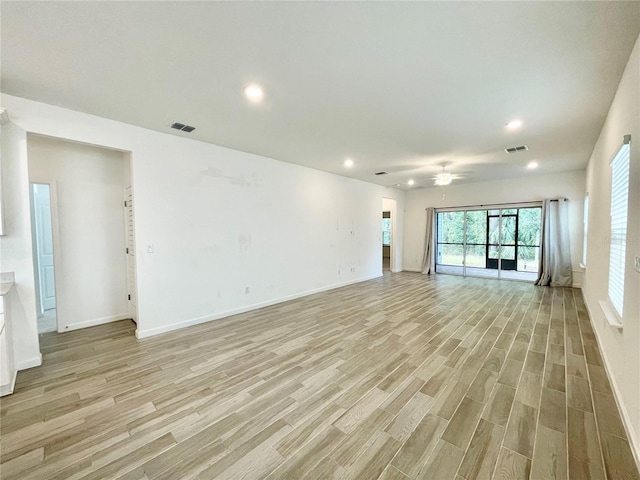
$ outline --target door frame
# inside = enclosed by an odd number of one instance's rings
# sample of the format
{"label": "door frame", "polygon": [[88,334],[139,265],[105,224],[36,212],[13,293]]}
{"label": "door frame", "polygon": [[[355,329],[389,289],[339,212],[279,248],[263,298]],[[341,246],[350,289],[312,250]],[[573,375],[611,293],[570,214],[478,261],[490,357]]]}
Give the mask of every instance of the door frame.
{"label": "door frame", "polygon": [[[491,215],[487,209],[486,230],[486,244],[485,261],[486,269],[496,269],[500,271],[505,270],[517,270],[518,246],[518,221],[519,217],[518,213],[514,214],[503,214],[500,208],[500,213]],[[514,259],[504,259],[501,255],[502,252],[501,247],[506,246],[510,247],[513,245],[503,245],[501,239],[502,233],[503,219],[506,217],[515,217],[514,232],[515,243],[513,244],[514,250]],[[490,243],[490,218],[498,218],[498,244],[494,244]],[[490,246],[497,246],[499,254],[497,259],[489,258]],[[503,268],[503,263],[505,260],[510,262],[512,261],[514,265],[514,268]],[[495,267],[489,265],[495,263]]]}
{"label": "door frame", "polygon": [[[60,299],[59,295],[61,278],[62,278],[58,269],[61,264],[60,259],[60,243],[57,192],[57,181],[35,176],[29,178],[30,206],[31,212],[33,212],[32,198],[32,184],[48,185],[50,198],[51,220],[53,251],[54,283],[55,289],[56,317],[56,328],[58,333],[61,333],[59,318],[61,317],[61,309],[64,310],[64,307],[60,305]],[[39,265],[34,264],[34,271],[36,288],[38,289],[36,299],[36,308],[41,304],[39,299],[40,293]],[[30,225],[32,239],[35,239],[34,224],[35,219],[32,215]],[[37,308],[37,312],[41,311]]]}
{"label": "door frame", "polygon": [[[50,279],[54,292],[49,292],[49,286],[47,270],[51,268],[51,272],[55,275],[55,271],[53,263],[53,235],[51,221],[51,195],[50,186],[46,184],[36,183],[30,183],[31,205],[31,220],[34,226],[32,242],[34,261],[37,267],[35,274],[36,281],[37,303],[39,307],[38,312],[39,317],[43,316],[45,311],[55,307],[55,276]],[[43,222],[45,217],[48,217],[48,228]],[[44,196],[45,192],[47,197],[45,202]],[[52,300],[54,306],[51,307]],[[48,252],[44,251],[49,248]],[[53,293],[52,297],[49,293]],[[45,261],[45,256],[48,257]]]}
{"label": "door frame", "polygon": [[[134,322],[138,325],[138,310],[137,267],[137,251],[135,229],[135,196],[133,186],[129,185],[123,189],[123,218],[125,226],[124,230],[125,236],[125,255],[127,275],[126,274],[127,292],[133,292],[135,301],[134,305],[128,298],[128,312]],[[128,245],[129,226],[127,216],[128,208],[131,208],[132,222],[131,226],[132,230],[133,243],[132,247],[134,255],[130,256],[128,251],[129,247]],[[131,188],[132,203],[130,206],[127,201],[128,197],[127,190]],[[128,275],[131,267],[133,270],[133,279]]]}

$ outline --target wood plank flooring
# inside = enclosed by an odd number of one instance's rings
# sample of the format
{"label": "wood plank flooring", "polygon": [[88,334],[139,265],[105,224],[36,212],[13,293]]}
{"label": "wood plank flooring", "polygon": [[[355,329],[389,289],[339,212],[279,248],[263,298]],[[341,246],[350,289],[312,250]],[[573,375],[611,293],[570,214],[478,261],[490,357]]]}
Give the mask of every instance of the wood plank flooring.
{"label": "wood plank flooring", "polygon": [[19,373],[16,393],[1,400],[0,476],[3,480],[20,479],[330,479],[443,480],[504,479],[639,480],[639,476],[579,290],[542,288],[523,283],[407,273],[388,274],[384,277],[145,340],[135,340],[133,322],[125,321],[68,333],[42,335],[43,366]]}

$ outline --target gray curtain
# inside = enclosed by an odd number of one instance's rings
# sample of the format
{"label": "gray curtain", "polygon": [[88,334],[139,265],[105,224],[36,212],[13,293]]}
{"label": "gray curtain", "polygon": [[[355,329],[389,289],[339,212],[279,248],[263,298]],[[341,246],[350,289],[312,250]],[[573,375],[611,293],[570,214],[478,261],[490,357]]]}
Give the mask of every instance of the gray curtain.
{"label": "gray curtain", "polygon": [[542,210],[542,230],[541,239],[539,273],[536,285],[547,286],[572,287],[572,272],[568,225],[568,201],[562,198],[557,200],[544,200]]}
{"label": "gray curtain", "polygon": [[430,207],[426,209],[426,217],[425,249],[424,256],[422,266],[422,274],[431,274],[433,269],[433,236],[434,208]]}

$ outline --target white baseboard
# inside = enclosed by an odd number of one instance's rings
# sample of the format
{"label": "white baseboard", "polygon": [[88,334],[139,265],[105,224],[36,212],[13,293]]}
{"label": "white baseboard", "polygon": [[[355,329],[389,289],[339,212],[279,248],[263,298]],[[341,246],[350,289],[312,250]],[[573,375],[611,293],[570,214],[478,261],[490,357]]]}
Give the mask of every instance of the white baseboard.
{"label": "white baseboard", "polygon": [[205,316],[187,320],[159,327],[148,329],[142,329],[138,328],[136,331],[136,338],[141,339],[146,338],[176,330],[239,314],[265,307],[326,291],[370,280],[381,277],[382,273],[376,274],[354,280],[348,281],[295,294],[230,310]]}
{"label": "white baseboard", "polygon": [[75,330],[104,324],[127,319],[131,317],[127,312],[122,314],[116,315],[94,319],[89,320],[72,324],[66,325],[64,329],[57,331],[60,333],[62,333]]}
{"label": "white baseboard", "polygon": [[624,426],[628,441],[638,469],[640,469],[640,446],[637,442],[634,435],[635,431],[628,411],[625,406],[620,400],[622,396],[615,377],[611,373],[608,357],[602,347],[602,342],[597,328],[594,322],[595,317],[592,315],[592,311],[583,291],[583,300],[586,306],[592,328],[594,330],[600,354],[603,360],[603,365],[611,385],[617,407],[620,412],[623,425]]}
{"label": "white baseboard", "polygon": [[17,371],[13,371],[12,373],[12,377],[11,381],[7,384],[3,385],[0,386],[0,397],[8,395],[13,393],[17,376]]}
{"label": "white baseboard", "polygon": [[42,365],[42,354],[38,354],[38,356],[31,359],[25,360],[21,362],[20,362],[16,365],[16,369],[19,371],[31,368],[37,367],[41,365]]}

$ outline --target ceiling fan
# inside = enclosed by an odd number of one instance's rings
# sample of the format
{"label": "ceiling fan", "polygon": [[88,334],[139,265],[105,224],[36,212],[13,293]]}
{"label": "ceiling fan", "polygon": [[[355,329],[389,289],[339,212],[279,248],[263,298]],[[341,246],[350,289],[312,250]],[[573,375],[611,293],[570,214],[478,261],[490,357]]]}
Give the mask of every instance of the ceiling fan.
{"label": "ceiling fan", "polygon": [[451,173],[446,170],[446,164],[441,164],[442,172],[438,173],[433,178],[435,186],[444,186],[448,185],[455,179],[463,178],[466,174],[470,174],[474,172],[463,172],[456,174]]}

